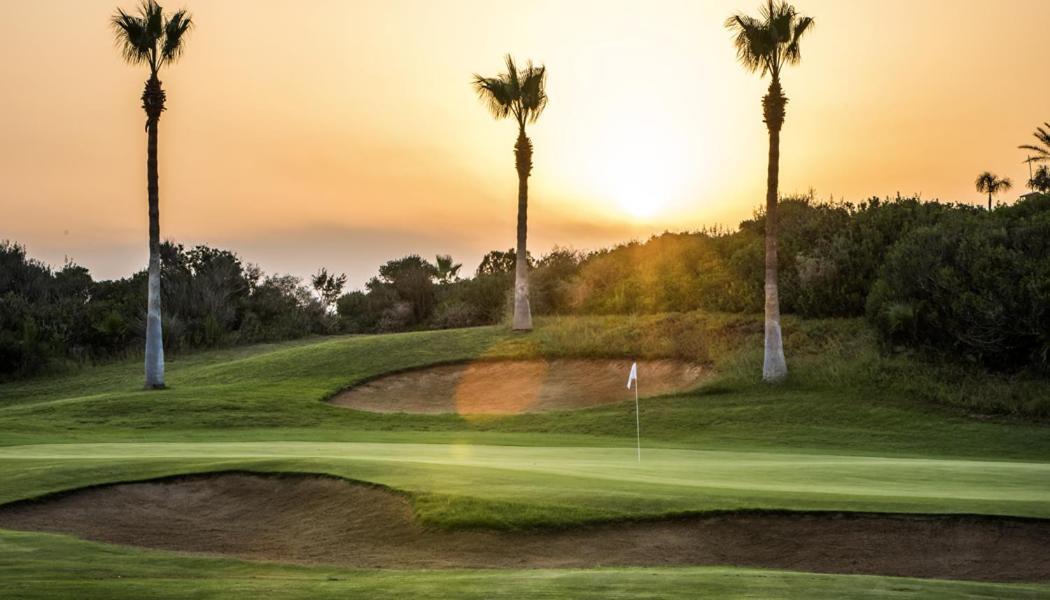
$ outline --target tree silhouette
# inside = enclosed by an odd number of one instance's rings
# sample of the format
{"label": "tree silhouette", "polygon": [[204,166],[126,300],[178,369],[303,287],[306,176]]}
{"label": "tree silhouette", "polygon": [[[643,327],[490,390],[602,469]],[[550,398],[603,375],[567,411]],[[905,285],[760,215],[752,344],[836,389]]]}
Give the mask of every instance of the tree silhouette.
{"label": "tree silhouette", "polygon": [[518,137],[515,146],[516,167],[518,176],[518,205],[513,330],[532,330],[528,283],[527,228],[528,181],[532,166],[532,144],[526,133],[526,124],[535,122],[548,104],[548,98],[545,91],[546,75],[545,66],[534,67],[530,60],[524,68],[518,69],[509,53],[506,57],[506,72],[494,77],[485,77],[475,74],[473,85],[480,98],[484,101],[494,117],[498,119],[513,117],[518,126]]}
{"label": "tree silhouette", "polygon": [[161,114],[165,109],[166,96],[158,76],[161,68],[176,62],[183,53],[186,35],[193,26],[192,17],[183,9],[168,16],[155,0],[143,0],[134,16],[119,9],[110,19],[123,59],[130,65],[148,65],[150,74],[141,97],[143,109],[146,113],[146,129],[148,140],[147,174],[149,229],[148,296],[145,357],[145,388],[150,389],[164,388],[164,362],[161,319],[159,204],[157,153],[158,127]]}
{"label": "tree silhouette", "polygon": [[778,280],[777,208],[779,180],[779,154],[780,132],[785,119],[785,106],[788,101],[781,88],[780,75],[785,66],[799,63],[801,59],[800,44],[803,37],[814,25],[813,19],[799,15],[794,7],[781,0],[769,0],[761,7],[759,18],[738,14],[727,19],[725,25],[733,34],[739,62],[750,72],[756,72],[771,79],[767,93],[763,98],[763,113],[769,136],[765,228],[765,331],[763,379],[772,382],[782,380],[787,374],[781,331]]}
{"label": "tree silhouette", "polygon": [[988,194],[988,210],[991,211],[992,207],[993,196],[1003,191],[1008,191],[1012,186],[1012,181],[1008,178],[999,178],[991,172],[986,171],[980,174],[975,181],[975,187],[978,192]]}
{"label": "tree silhouette", "polygon": [[[489,275],[497,275],[511,272],[515,268],[516,258],[515,249],[511,248],[506,251],[492,250],[485,255],[476,270],[476,276]],[[532,266],[533,262],[530,255],[526,255],[529,266]]]}
{"label": "tree silhouette", "polygon": [[330,309],[334,306],[341,294],[343,289],[349,277],[345,274],[329,274],[326,268],[321,268],[318,273],[311,277],[311,283],[326,310]]}
{"label": "tree silhouette", "polygon": [[462,263],[455,263],[451,255],[436,255],[436,260],[435,265],[437,273],[437,279],[440,284],[446,285],[459,280],[459,272],[462,267]]}
{"label": "tree silhouette", "polygon": [[1050,192],[1050,166],[1042,165],[1038,167],[1028,183],[1028,187],[1034,190],[1042,193],[1046,193]]}
{"label": "tree silhouette", "polygon": [[1037,127],[1033,135],[1037,140],[1037,144],[1028,144],[1019,146],[1019,149],[1027,150],[1035,153],[1035,155],[1028,158],[1025,162],[1035,163],[1038,162],[1050,162],[1050,122],[1046,122],[1042,127]]}

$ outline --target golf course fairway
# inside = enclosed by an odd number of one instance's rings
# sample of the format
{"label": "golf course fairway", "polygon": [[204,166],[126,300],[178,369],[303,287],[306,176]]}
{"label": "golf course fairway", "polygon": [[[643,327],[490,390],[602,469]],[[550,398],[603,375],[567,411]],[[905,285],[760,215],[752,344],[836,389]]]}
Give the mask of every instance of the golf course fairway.
{"label": "golf course fairway", "polygon": [[[915,398],[916,385],[945,385],[908,363],[890,363],[867,350],[865,337],[850,342],[851,322],[813,324],[841,343],[832,355],[825,344],[797,351],[795,378],[774,390],[741,375],[757,358],[730,345],[705,347],[683,356],[670,346],[651,355],[702,363],[712,373],[696,390],[641,400],[641,460],[637,459],[632,396],[582,410],[499,415],[378,413],[348,409],[328,402],[337,392],[388,373],[464,361],[598,356],[626,343],[603,319],[545,319],[533,334],[517,337],[497,328],[329,338],[198,353],[170,361],[171,389],[150,394],[136,390],[137,364],[132,361],[85,368],[57,377],[0,384],[0,505],[61,507],[82,490],[120,490],[119,484],[219,473],[327,477],[379,487],[403,499],[412,523],[427,535],[563,535],[671,519],[702,519],[712,515],[869,515],[908,519],[909,515],[1023,523],[1050,519],[1050,429],[1040,424],[974,418],[959,409]],[[1036,597],[1050,595],[1050,576],[1019,580],[991,573],[971,581],[850,574],[864,571],[817,573],[734,565],[614,566],[587,568],[369,568],[332,564],[322,556],[287,564],[158,549],[148,544],[115,545],[19,528],[0,530],[0,579],[13,598],[43,598],[73,594],[86,598],[219,597],[254,594],[277,598],[351,597],[512,598],[520,588],[544,598],[691,597],[701,594],[743,598]],[[871,385],[889,368],[916,368],[906,385]]]}

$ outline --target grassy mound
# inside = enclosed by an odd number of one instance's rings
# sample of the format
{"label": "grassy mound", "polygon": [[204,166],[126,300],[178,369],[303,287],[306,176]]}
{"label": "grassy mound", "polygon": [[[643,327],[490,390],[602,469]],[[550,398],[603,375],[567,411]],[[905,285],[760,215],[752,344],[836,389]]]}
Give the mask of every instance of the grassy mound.
{"label": "grassy mound", "polygon": [[[634,435],[629,403],[573,413],[472,419],[451,415],[384,415],[338,409],[323,402],[343,389],[385,373],[439,363],[473,359],[588,358],[675,358],[701,364],[716,374],[694,393],[679,398],[648,401],[643,410],[648,444],[703,448],[804,448],[849,453],[906,454],[981,457],[1044,457],[1050,455],[1046,426],[1030,422],[1050,404],[1050,381],[1010,380],[925,364],[903,357],[880,357],[866,327],[857,320],[789,321],[784,325],[792,375],[784,385],[772,387],[759,382],[761,324],[756,318],[692,313],[657,316],[546,319],[529,335],[514,335],[498,327],[374,336],[350,336],[195,354],[174,359],[169,366],[169,391],[140,391],[140,364],[131,361],[91,368],[56,378],[0,385],[0,444],[111,440],[219,440],[274,439],[347,441],[402,432],[401,440],[529,444],[622,445]],[[544,434],[542,441],[518,434]]]}

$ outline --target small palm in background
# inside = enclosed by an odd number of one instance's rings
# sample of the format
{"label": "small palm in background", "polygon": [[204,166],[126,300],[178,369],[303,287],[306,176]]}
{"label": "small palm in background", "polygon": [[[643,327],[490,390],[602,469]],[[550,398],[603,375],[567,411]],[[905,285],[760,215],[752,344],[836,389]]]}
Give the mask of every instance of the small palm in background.
{"label": "small palm in background", "polygon": [[1043,193],[1050,193],[1050,166],[1042,165],[1035,170],[1035,171],[1028,183],[1028,187],[1036,191]]}
{"label": "small palm in background", "polygon": [[451,255],[437,255],[435,264],[437,271],[437,277],[438,283],[444,285],[452,283],[459,280],[459,272],[463,265],[459,263],[455,263]]}
{"label": "small palm in background", "polygon": [[1012,183],[1009,178],[1000,178],[994,174],[986,171],[979,175],[975,182],[975,187],[978,192],[988,194],[988,211],[992,210],[993,197],[1001,192],[1011,189]]}

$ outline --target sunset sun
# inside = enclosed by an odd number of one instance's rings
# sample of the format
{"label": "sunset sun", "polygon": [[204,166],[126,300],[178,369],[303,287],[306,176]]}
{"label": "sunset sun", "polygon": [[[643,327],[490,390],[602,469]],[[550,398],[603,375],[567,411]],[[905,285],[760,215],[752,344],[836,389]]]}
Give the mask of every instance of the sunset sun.
{"label": "sunset sun", "polygon": [[684,195],[688,177],[692,177],[685,159],[684,145],[669,126],[663,127],[657,118],[652,122],[627,126],[616,132],[617,143],[598,144],[595,154],[599,157],[592,174],[599,197],[607,201],[609,210],[618,211],[623,219],[634,221],[657,221],[668,217],[674,203]]}

